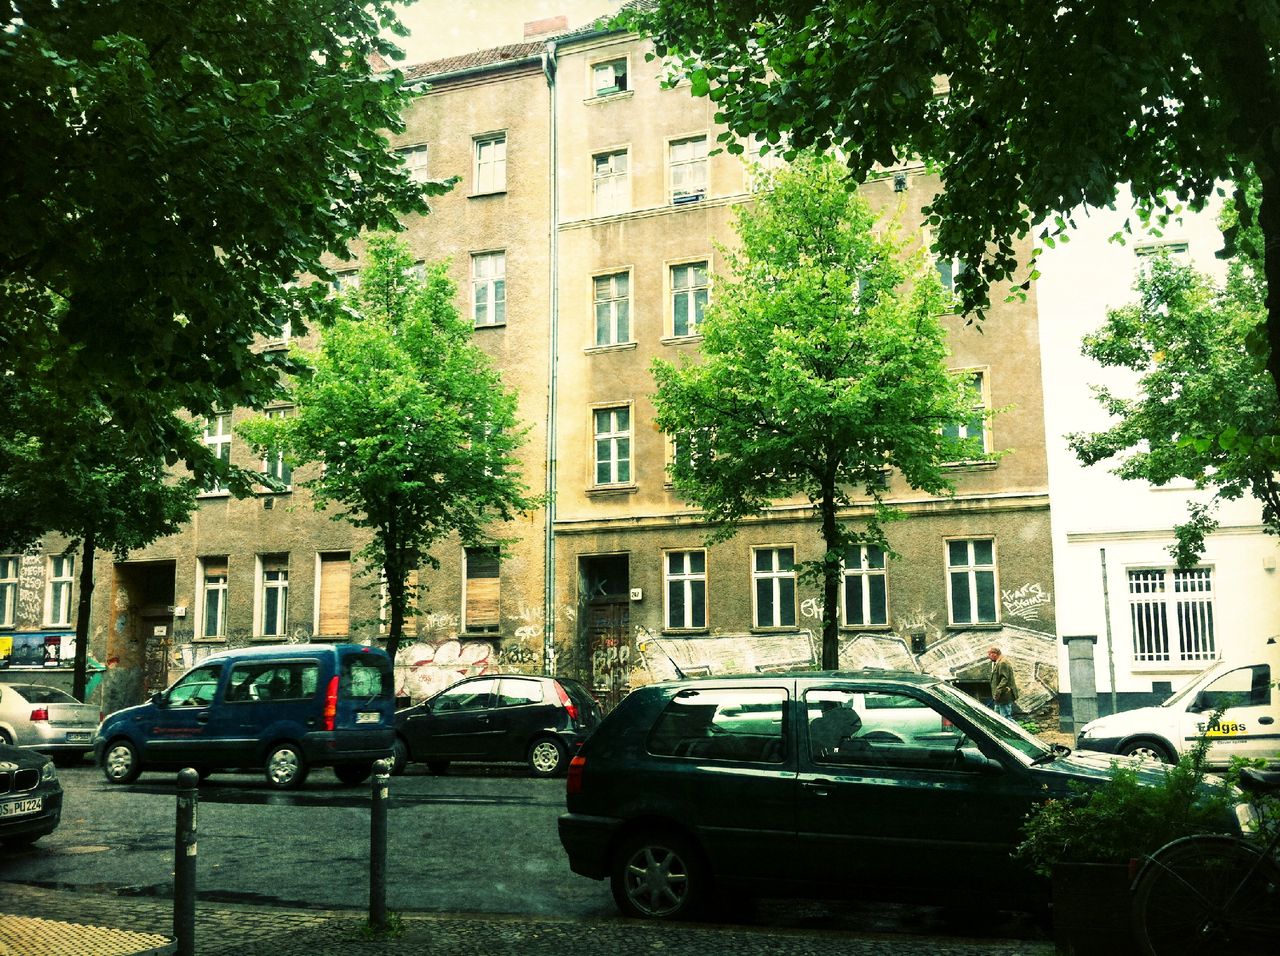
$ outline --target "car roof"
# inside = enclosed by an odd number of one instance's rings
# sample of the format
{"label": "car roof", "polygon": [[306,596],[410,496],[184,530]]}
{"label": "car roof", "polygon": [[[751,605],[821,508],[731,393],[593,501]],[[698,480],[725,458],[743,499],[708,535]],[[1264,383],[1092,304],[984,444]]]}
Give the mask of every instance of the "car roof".
{"label": "car roof", "polygon": [[727,683],[740,684],[744,682],[766,684],[782,681],[797,680],[812,684],[832,680],[884,681],[922,687],[936,686],[946,681],[934,675],[908,671],[867,667],[855,670],[794,670],[774,672],[698,676],[666,681],[650,686],[668,688],[674,687],[685,688]]}
{"label": "car roof", "polygon": [[345,643],[332,644],[328,643],[311,643],[307,644],[280,644],[262,645],[224,650],[198,661],[195,666],[210,663],[216,663],[230,659],[293,656],[312,656],[334,652],[347,651],[369,653],[384,653],[381,649],[359,644]]}

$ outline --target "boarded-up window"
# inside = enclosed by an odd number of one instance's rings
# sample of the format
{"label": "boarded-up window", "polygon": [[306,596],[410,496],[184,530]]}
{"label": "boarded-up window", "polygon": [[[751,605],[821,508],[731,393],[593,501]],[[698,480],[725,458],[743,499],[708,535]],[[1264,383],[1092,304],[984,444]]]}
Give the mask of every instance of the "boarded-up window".
{"label": "boarded-up window", "polygon": [[319,554],[319,595],[318,634],[323,636],[346,635],[349,631],[350,583],[350,553]]}
{"label": "boarded-up window", "polygon": [[497,632],[499,628],[499,600],[500,590],[499,553],[495,547],[467,548],[465,552],[466,573],[465,588],[465,631],[475,633]]}

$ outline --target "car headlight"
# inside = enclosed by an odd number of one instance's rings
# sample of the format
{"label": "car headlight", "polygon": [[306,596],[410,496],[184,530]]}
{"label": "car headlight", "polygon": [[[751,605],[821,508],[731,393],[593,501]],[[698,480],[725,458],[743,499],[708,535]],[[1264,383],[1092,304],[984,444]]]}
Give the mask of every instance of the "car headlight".
{"label": "car headlight", "polygon": [[50,761],[45,763],[41,769],[41,782],[47,782],[57,780],[54,763]]}
{"label": "car headlight", "polygon": [[1077,738],[1079,739],[1091,736],[1096,725],[1096,721],[1085,724],[1077,733]]}

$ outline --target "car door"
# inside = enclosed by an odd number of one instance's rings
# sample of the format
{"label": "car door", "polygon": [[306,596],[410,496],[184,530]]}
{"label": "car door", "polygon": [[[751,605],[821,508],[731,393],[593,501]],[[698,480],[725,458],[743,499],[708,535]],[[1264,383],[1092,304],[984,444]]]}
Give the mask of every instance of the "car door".
{"label": "car door", "polygon": [[1216,677],[1193,696],[1181,718],[1183,749],[1192,748],[1202,733],[1209,739],[1208,761],[1215,766],[1225,766],[1235,757],[1250,758],[1261,757],[1275,760],[1280,747],[1280,713],[1270,664],[1262,663],[1230,669]]}
{"label": "car door", "polygon": [[192,763],[197,764],[208,758],[213,710],[225,664],[218,662],[198,666],[181,677],[167,690],[152,712],[152,718],[146,727],[143,745],[143,762],[169,766]]}
{"label": "car door", "polygon": [[421,759],[435,758],[458,759],[493,759],[490,754],[500,749],[495,740],[496,731],[492,718],[498,682],[496,678],[482,677],[463,681],[441,692],[424,707],[406,721],[405,732],[411,737],[413,753]]}
{"label": "car door", "polygon": [[556,726],[556,711],[560,706],[558,702],[545,700],[546,683],[533,678],[505,677],[499,681],[496,703],[489,718],[492,723],[494,752],[490,755],[497,760],[524,760],[531,740],[542,731]]}
{"label": "car door", "polygon": [[[953,711],[918,688],[881,688],[843,684],[809,687],[801,698],[804,717],[797,799],[798,844],[808,879],[818,883],[903,891],[977,886],[1010,887],[1021,873],[1008,855],[1018,840],[1022,819],[1036,797],[1033,784],[1019,768],[999,762],[998,749]],[[839,720],[841,739],[832,747],[826,728],[840,710],[853,715]]]}

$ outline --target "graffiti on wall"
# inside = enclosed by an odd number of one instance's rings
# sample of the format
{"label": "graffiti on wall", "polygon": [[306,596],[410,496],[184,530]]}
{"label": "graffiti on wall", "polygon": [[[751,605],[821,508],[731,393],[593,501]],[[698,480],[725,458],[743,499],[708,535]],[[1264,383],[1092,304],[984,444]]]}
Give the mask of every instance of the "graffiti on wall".
{"label": "graffiti on wall", "polygon": [[396,693],[398,697],[406,697],[415,702],[423,700],[464,678],[501,670],[493,644],[490,640],[462,640],[452,638],[438,643],[416,642],[402,647],[398,650],[395,661]]}
{"label": "graffiti on wall", "polygon": [[1005,617],[1026,621],[1039,621],[1041,609],[1052,603],[1052,594],[1038,582],[1027,583],[1016,589],[1002,589],[1002,601]]}
{"label": "graffiti on wall", "polygon": [[37,625],[43,621],[44,559],[40,553],[29,552],[21,556],[18,591],[15,610],[15,621],[21,624]]}

